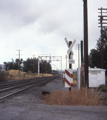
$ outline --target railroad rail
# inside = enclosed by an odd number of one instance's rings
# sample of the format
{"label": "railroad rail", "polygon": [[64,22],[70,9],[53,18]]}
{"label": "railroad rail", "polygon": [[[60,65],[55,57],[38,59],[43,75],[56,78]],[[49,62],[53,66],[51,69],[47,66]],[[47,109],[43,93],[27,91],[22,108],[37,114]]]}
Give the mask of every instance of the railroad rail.
{"label": "railroad rail", "polygon": [[0,102],[2,102],[6,99],[10,98],[12,96],[22,92],[26,90],[31,89],[35,87],[40,87],[45,85],[49,82],[57,78],[59,76],[53,76],[49,77],[46,77],[38,78],[23,80],[17,81],[5,82],[1,82],[0,85]]}

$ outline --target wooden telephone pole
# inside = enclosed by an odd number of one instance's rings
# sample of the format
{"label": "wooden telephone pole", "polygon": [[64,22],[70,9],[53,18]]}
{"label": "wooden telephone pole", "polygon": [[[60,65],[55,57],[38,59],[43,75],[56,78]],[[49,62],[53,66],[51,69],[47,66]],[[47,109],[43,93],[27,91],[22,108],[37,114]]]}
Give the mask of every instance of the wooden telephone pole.
{"label": "wooden telephone pole", "polygon": [[84,4],[84,64],[85,62],[84,69],[85,74],[84,72],[85,78],[85,86],[88,87],[89,86],[89,82],[88,71],[88,19],[87,6],[87,0],[83,0]]}
{"label": "wooden telephone pole", "polygon": [[97,20],[99,20],[99,23],[97,23],[101,25],[98,27],[101,27],[101,68],[103,68],[103,27],[107,27],[107,26],[103,26],[103,24],[107,24],[107,23],[102,21],[106,21],[107,19],[104,18],[107,17],[107,15],[103,15],[103,13],[107,13],[107,12],[104,12],[104,10],[107,10],[107,8],[102,8],[102,7],[97,10],[100,10],[99,14],[100,12],[101,15],[97,17],[100,17],[101,18]]}

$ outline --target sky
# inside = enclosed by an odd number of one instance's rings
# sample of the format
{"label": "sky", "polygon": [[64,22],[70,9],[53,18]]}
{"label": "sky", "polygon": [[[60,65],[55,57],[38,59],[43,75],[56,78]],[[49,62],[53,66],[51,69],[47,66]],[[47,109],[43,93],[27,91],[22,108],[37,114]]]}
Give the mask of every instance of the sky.
{"label": "sky", "polygon": [[[67,55],[68,48],[66,43],[64,39],[66,37],[68,41],[72,41],[76,40],[76,42],[72,50],[74,54],[72,58],[76,61],[73,65],[73,69],[77,69],[78,65],[78,44],[80,44],[80,41],[84,39],[83,36],[83,0],[0,0],[0,64],[3,64],[3,62],[6,62],[14,60],[18,58],[18,51],[20,48],[21,57],[23,60],[27,60],[27,58],[33,58],[34,54],[36,58],[40,55],[62,56],[62,69],[64,70],[66,67],[66,62],[65,55]],[[95,48],[96,46],[97,41],[100,36],[100,28],[98,28],[98,8],[107,8],[107,0],[87,0],[88,2],[88,46],[89,44],[88,50],[90,53],[90,50]],[[61,69],[61,65],[60,62],[54,62],[54,60],[51,64],[53,69]],[[68,61],[67,63],[67,69],[68,67]]]}

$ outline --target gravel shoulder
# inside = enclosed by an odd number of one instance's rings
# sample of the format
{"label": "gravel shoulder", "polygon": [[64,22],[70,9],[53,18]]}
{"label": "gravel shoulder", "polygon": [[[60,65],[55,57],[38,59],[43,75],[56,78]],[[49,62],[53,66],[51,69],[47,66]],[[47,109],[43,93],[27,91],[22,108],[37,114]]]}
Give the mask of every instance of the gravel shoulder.
{"label": "gravel shoulder", "polygon": [[46,91],[50,92],[58,89],[67,90],[62,84],[62,80],[58,79],[55,79],[46,85],[42,87],[33,89],[33,91],[28,91],[13,97],[7,100],[3,103],[0,103],[0,120],[107,120],[107,106],[99,106],[95,107],[91,106],[56,106],[48,105],[44,104],[41,98],[42,91]]}

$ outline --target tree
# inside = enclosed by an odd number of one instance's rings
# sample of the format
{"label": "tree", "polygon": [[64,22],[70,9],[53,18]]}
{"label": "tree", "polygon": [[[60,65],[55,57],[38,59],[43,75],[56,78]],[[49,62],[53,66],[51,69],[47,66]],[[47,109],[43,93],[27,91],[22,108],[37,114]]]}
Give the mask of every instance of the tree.
{"label": "tree", "polygon": [[46,61],[41,61],[40,66],[40,73],[43,73],[41,72],[46,73],[51,73],[51,67],[50,63],[49,63]]}
{"label": "tree", "polygon": [[[99,68],[101,68],[101,37],[97,40],[96,49],[92,49],[89,55],[89,66],[91,67],[95,67],[95,66]],[[103,69],[106,69],[106,74],[107,72],[107,27],[103,29]]]}
{"label": "tree", "polygon": [[100,60],[100,54],[98,50],[94,49],[92,49],[89,56],[89,66],[93,68],[94,67],[98,67],[99,69],[101,65]]}
{"label": "tree", "polygon": [[[31,71],[32,72],[36,72],[37,74],[38,70],[38,59],[34,58],[36,59],[28,58],[27,60],[23,62],[23,71],[26,72]],[[46,73],[51,73],[51,67],[50,63],[49,63],[46,61],[41,61],[40,64],[40,73],[43,73],[41,72]],[[33,68],[34,65],[34,70]]]}
{"label": "tree", "polygon": [[[12,58],[12,62],[4,62],[4,64],[6,68],[6,70],[14,69],[17,70],[19,69],[19,59],[16,59],[14,63],[13,59]],[[23,58],[22,60],[21,58],[20,63],[20,68],[22,69]]]}
{"label": "tree", "polygon": [[33,73],[33,59],[28,58],[27,60],[23,62],[23,71],[25,72],[32,71]]}
{"label": "tree", "polygon": [[[20,69],[23,69],[24,73],[25,72],[31,71],[32,73],[35,72],[37,73],[38,71],[38,59],[34,58],[35,59],[29,58],[25,61],[24,62],[22,58],[20,61]],[[14,69],[17,70],[19,69],[19,59],[16,59],[14,62],[12,59],[12,62],[4,62],[4,64],[6,68],[6,70]],[[47,61],[43,61],[41,62],[40,65],[40,71],[42,74],[42,62],[43,62],[43,73],[51,73],[51,67],[50,63],[47,62]]]}
{"label": "tree", "polygon": [[[103,51],[107,45],[107,28],[106,26],[103,30]],[[95,46],[97,46],[97,50],[101,53],[101,35],[100,37],[97,41],[97,45]]]}
{"label": "tree", "polygon": [[103,60],[105,61],[103,61],[104,67],[102,68],[106,69],[106,74],[107,72],[107,46],[106,44],[103,54],[104,52],[103,56]]}
{"label": "tree", "polygon": [[4,64],[7,71],[9,68],[9,66],[7,62],[4,62]]}

